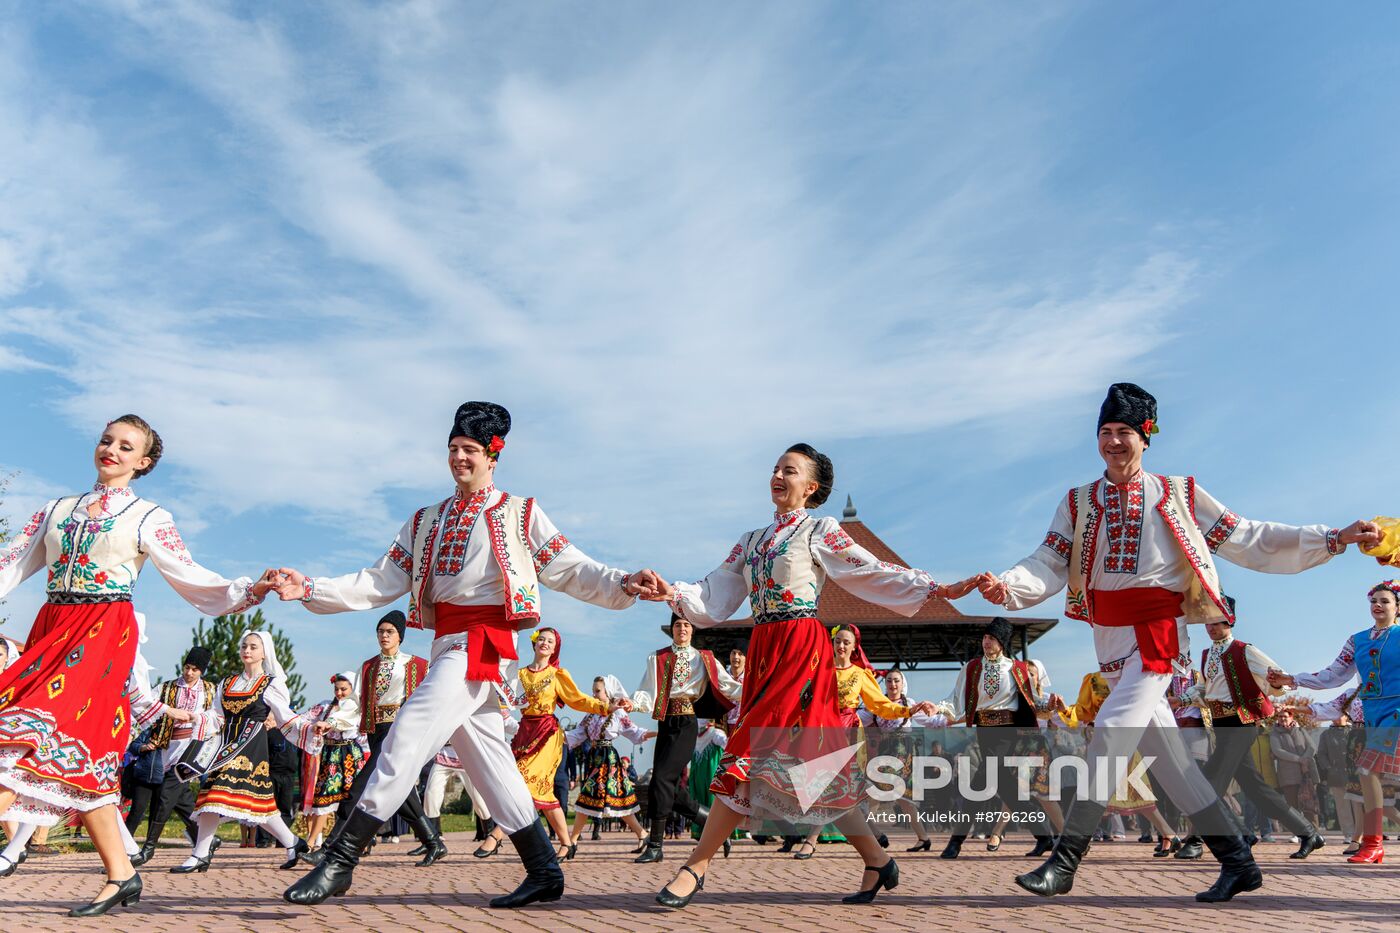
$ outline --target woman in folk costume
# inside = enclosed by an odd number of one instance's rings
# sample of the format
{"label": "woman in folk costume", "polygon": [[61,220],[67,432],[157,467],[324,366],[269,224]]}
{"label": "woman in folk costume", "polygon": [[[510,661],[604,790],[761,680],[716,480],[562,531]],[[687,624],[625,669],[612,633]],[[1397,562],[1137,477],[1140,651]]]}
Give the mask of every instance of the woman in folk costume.
{"label": "woman in folk costume", "polygon": [[[1151,824],[1161,838],[1169,841],[1167,845],[1158,847],[1153,853],[1154,857],[1166,857],[1181,850],[1182,842],[1175,830],[1164,818],[1153,801],[1149,800],[1129,781],[1118,784],[1105,812],[1122,816],[1143,815]],[[1068,728],[1092,727],[1105,701],[1111,694],[1112,686],[1101,673],[1093,672],[1083,678],[1076,703],[1071,708],[1061,701],[1057,703],[1060,718]],[[1135,751],[1126,769],[1129,774],[1140,765],[1141,755]]]}
{"label": "woman in folk costume", "polygon": [[1384,854],[1382,835],[1385,803],[1384,782],[1400,782],[1400,636],[1397,632],[1397,614],[1400,610],[1400,580],[1386,580],[1371,588],[1368,595],[1372,627],[1348,637],[1336,659],[1323,671],[1292,675],[1273,670],[1269,676],[1271,685],[1323,689],[1341,686],[1358,676],[1366,730],[1365,746],[1355,761],[1362,789],[1364,810],[1361,848],[1347,860],[1358,864],[1381,864]]}
{"label": "woman in folk costume", "polygon": [[332,676],[333,697],[314,706],[284,726],[284,730],[305,753],[302,778],[303,812],[307,817],[306,838],[311,849],[319,846],[325,826],[342,801],[349,798],[355,777],[368,756],[368,743],[360,730],[361,710],[356,696],[355,673],[347,671]]}
{"label": "woman in folk costume", "polygon": [[225,819],[232,819],[246,826],[259,826],[286,848],[286,861],[280,866],[284,871],[296,867],[299,853],[308,851],[306,840],[297,837],[283,820],[278,811],[272,783],[267,728],[291,724],[298,717],[291,705],[285,673],[277,658],[273,638],[265,631],[246,632],[239,645],[243,671],[224,679],[218,687],[213,707],[223,735],[223,750],[240,742],[248,729],[260,726],[239,752],[204,780],[194,813],[199,831],[191,857],[170,872],[178,874],[207,871],[212,858],[211,849],[218,825]]}
{"label": "woman in folk costume", "polygon": [[79,812],[107,870],[107,882],[93,903],[74,910],[74,915],[94,915],[138,900],[142,884],[126,853],[117,816],[119,763],[133,725],[144,726],[162,714],[185,722],[188,712],[168,709],[130,684],[139,634],[130,602],[138,574],[149,559],[178,594],[202,612],[213,615],[242,611],[260,602],[271,585],[270,578],[228,580],[194,562],[167,511],[135,494],[130,483],[153,470],[163,451],[160,438],[141,417],[125,415],[106,425],[93,454],[98,479],[91,491],[48,502],[0,552],[0,598],[36,572],[45,571],[47,600],[33,624],[25,648],[25,662],[0,673],[0,813],[13,820],[51,826],[71,809]]}
{"label": "woman in folk costume", "polygon": [[787,763],[794,765],[844,745],[846,737],[836,705],[837,682],[830,637],[816,617],[818,600],[828,578],[861,598],[911,616],[932,596],[956,598],[972,590],[973,579],[952,588],[940,586],[925,572],[885,563],[854,542],[833,518],[816,518],[807,511],[827,501],[835,478],[831,460],[808,445],[798,443],[783,453],[772,470],[768,487],[776,511],[772,523],[744,535],[717,569],[699,583],[659,583],[660,594],[680,617],[701,628],[728,620],[748,600],[755,624],[743,687],[740,720],[732,735],[713,787],[717,799],[700,840],[680,873],[656,898],[664,907],[683,908],[700,888],[711,858],[746,816],[756,812],[807,825],[835,820],[866,863],[861,890],[846,901],[868,904],[881,888],[894,888],[899,869],[874,838],[853,800],[829,795],[803,808],[783,757],[754,749],[755,738],[802,727],[801,745]]}
{"label": "woman in folk costume", "polygon": [[[635,724],[624,709],[615,708],[604,714],[589,713],[565,737],[570,748],[589,743],[584,764],[584,778],[574,805],[576,815],[571,834],[576,846],[588,820],[620,819],[637,838],[638,846],[632,854],[640,853],[646,845],[646,834],[635,815],[638,811],[635,783],[625,768],[615,744],[619,738],[626,738],[637,745],[657,735]],[[611,674],[594,678],[593,697],[601,702],[628,698],[628,694],[618,679]]]}
{"label": "woman in folk costume", "polygon": [[[1089,757],[1124,760],[1140,746],[1155,759],[1154,779],[1195,825],[1222,868],[1215,885],[1196,896],[1203,902],[1219,902],[1262,886],[1262,876],[1232,816],[1183,745],[1166,694],[1175,662],[1189,664],[1187,625],[1229,618],[1215,563],[1217,557],[1257,571],[1294,574],[1325,563],[1352,542],[1370,545],[1380,538],[1374,523],[1359,521],[1342,530],[1322,525],[1300,527],[1246,519],[1226,508],[1189,476],[1160,476],[1143,471],[1143,457],[1158,429],[1156,399],[1135,384],[1111,385],[1098,416],[1098,451],[1106,466],[1104,475],[1062,497],[1048,532],[1034,552],[999,577],[988,572],[979,585],[985,599],[1013,610],[1030,608],[1066,589],[1066,615],[1090,623],[1101,670],[1115,686],[1099,713]],[[1042,867],[1015,879],[1022,888],[1044,897],[1067,893],[1113,790],[1092,768],[1086,794],[1076,797],[1053,853]]]}
{"label": "woman in folk costume", "polygon": [[[539,628],[531,637],[534,653],[532,663],[518,670],[517,678],[505,690],[515,707],[522,710],[519,728],[511,743],[517,766],[529,789],[535,805],[553,829],[557,839],[557,858],[572,859],[578,847],[570,841],[569,828],[560,801],[555,797],[554,784],[565,746],[564,735],[553,709],[565,706],[594,715],[605,715],[622,702],[602,700],[582,694],[567,671],[558,665],[563,639],[555,628]],[[505,831],[495,829],[482,848],[490,847],[489,855],[505,840]]]}
{"label": "woman in folk costume", "polygon": [[[895,702],[880,690],[872,667],[861,646],[860,631],[855,625],[841,625],[832,629],[833,660],[837,685],[836,704],[841,725],[851,732],[853,742],[862,740],[858,736],[863,730],[864,718],[860,714],[864,712],[879,719],[893,722],[908,721],[915,716],[934,716],[935,704],[925,701],[911,706]],[[813,827],[793,855],[794,860],[807,860],[814,856],[823,827],[819,825]],[[862,783],[867,751],[863,748],[852,760],[852,768],[836,780],[848,779]]]}

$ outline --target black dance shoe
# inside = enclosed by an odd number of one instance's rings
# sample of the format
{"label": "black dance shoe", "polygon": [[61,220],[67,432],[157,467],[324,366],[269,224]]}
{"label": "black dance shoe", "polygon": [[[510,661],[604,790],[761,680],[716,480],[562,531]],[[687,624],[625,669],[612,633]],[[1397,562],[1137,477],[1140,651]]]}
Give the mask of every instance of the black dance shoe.
{"label": "black dance shoe", "polygon": [[309,852],[309,846],[305,839],[298,838],[287,860],[279,866],[279,870],[290,870],[296,868],[302,856]]}
{"label": "black dance shoe", "polygon": [[692,875],[696,883],[693,891],[683,897],[672,893],[668,886],[663,888],[656,898],[656,902],[662,906],[673,909],[682,909],[686,907],[697,893],[703,889],[704,877],[696,874],[689,866],[682,866],[681,870]]}
{"label": "black dance shoe", "polygon": [[212,851],[211,855],[206,857],[199,857],[195,856],[195,863],[191,865],[184,864],[178,865],[171,868],[169,872],[175,874],[186,874],[198,872],[202,873],[207,871],[212,860]]}
{"label": "black dance shoe", "polygon": [[1314,831],[1312,834],[1305,836],[1300,839],[1299,849],[1293,853],[1289,855],[1289,859],[1305,859],[1314,851],[1321,848],[1325,845],[1325,840],[1321,835]]}
{"label": "black dance shoe", "polygon": [[850,904],[867,904],[873,902],[881,887],[892,891],[899,883],[899,873],[896,861],[891,857],[885,865],[878,869],[869,867],[864,868],[866,872],[874,872],[876,876],[875,882],[871,888],[863,889],[855,894],[843,898],[841,903]]}
{"label": "black dance shoe", "polygon": [[139,867],[149,861],[153,856],[155,852],[156,846],[155,842],[148,841],[141,846],[139,853],[129,858],[133,867]]}
{"label": "black dance shoe", "polygon": [[967,836],[961,835],[950,836],[944,848],[939,857],[943,859],[953,860],[958,858],[964,841]]}
{"label": "black dance shoe", "polygon": [[[805,841],[798,845],[799,851],[793,854],[793,858],[797,860],[807,860],[814,857],[816,849],[815,845],[809,842]],[[802,851],[809,847],[812,851]]]}
{"label": "black dance shoe", "polygon": [[726,859],[730,857],[732,846],[732,842],[730,838],[723,839],[722,848],[723,857]]}
{"label": "black dance shoe", "polygon": [[565,888],[564,874],[560,868],[553,847],[540,822],[534,822],[525,828],[509,835],[527,871],[526,879],[510,894],[495,898],[488,903],[493,908],[518,908],[533,903],[551,902],[561,898]]}
{"label": "black dance shoe", "polygon": [[143,885],[139,874],[134,874],[131,878],[118,882],[108,879],[107,884],[116,885],[116,892],[107,898],[71,909],[67,914],[71,917],[87,917],[104,915],[119,903],[123,906],[135,906],[139,901]]}
{"label": "black dance shoe", "polygon": [[906,852],[917,852],[922,851],[926,852],[931,851],[932,841],[931,839],[925,839],[906,849]]}
{"label": "black dance shoe", "polygon": [[1178,837],[1173,836],[1169,843],[1164,838],[1161,846],[1153,851],[1153,858],[1162,858],[1174,855],[1182,849],[1183,845],[1182,840]]}
{"label": "black dance shoe", "polygon": [[[473,856],[477,858],[487,858],[496,855],[503,844],[503,840],[498,840],[493,837],[488,837],[482,845],[473,852]],[[485,846],[487,842],[495,842],[495,846],[489,849]]]}
{"label": "black dance shoe", "polygon": [[634,863],[641,864],[645,864],[663,861],[663,849],[662,844],[649,842],[641,855],[634,859]]}

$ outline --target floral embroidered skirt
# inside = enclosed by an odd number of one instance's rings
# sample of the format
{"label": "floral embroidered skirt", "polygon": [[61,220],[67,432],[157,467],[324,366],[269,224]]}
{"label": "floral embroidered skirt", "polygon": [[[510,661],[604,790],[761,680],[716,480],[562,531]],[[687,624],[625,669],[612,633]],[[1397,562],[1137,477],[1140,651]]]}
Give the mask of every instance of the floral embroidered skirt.
{"label": "floral embroidered skirt", "polygon": [[[743,687],[740,719],[731,734],[711,791],[728,799],[731,806],[739,811],[804,825],[826,824],[858,804],[861,779],[857,754],[830,775],[807,771],[805,765],[852,745],[850,731],[843,726],[836,703],[837,685],[830,635],[816,618],[803,618],[756,625],[750,644],[750,658]],[[805,774],[814,783],[800,787],[793,785],[795,774]]]}
{"label": "floral embroidered skirt", "polygon": [[592,744],[587,759],[587,772],[583,785],[574,805],[576,812],[595,818],[615,818],[637,813],[638,807],[634,783],[621,763],[621,756],[610,742],[599,741]]}
{"label": "floral embroidered skirt", "polygon": [[[215,774],[207,778],[199,793],[194,816],[213,813],[247,824],[260,824],[278,814],[270,768],[267,734],[260,731],[241,752]],[[224,732],[225,738],[238,735],[243,726],[243,717],[236,717],[227,724]]]}
{"label": "floral embroidered skirt", "polygon": [[555,795],[554,781],[563,757],[564,737],[557,718],[552,715],[522,715],[518,730],[512,739],[511,745],[517,766],[531,794],[535,808],[542,811],[561,808]]}
{"label": "floral embroidered skirt", "polygon": [[351,741],[338,742],[325,742],[320,753],[313,794],[307,812],[313,815],[329,814],[336,811],[340,803],[350,797],[351,786],[366,757],[358,742]]}
{"label": "floral embroidered skirt", "polygon": [[77,605],[45,604],[36,616],[22,660],[0,674],[0,784],[15,791],[18,796],[4,818],[53,826],[71,809],[87,811],[120,801],[120,761],[129,741],[131,715],[126,689],[137,649],[138,631],[130,601]]}

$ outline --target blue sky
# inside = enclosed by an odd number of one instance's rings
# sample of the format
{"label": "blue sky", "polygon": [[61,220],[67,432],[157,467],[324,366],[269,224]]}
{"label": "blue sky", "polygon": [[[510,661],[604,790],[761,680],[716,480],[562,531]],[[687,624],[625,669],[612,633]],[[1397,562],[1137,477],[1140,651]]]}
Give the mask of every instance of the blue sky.
{"label": "blue sky", "polygon": [[[411,509],[448,494],[444,431],[459,401],[497,399],[516,416],[498,484],[538,498],[564,532],[596,558],[695,579],[719,562],[739,533],[767,522],[766,474],[778,451],[799,438],[829,450],[838,468],[834,509],[852,494],[864,520],[908,560],[944,578],[1008,566],[1036,546],[1063,491],[1097,474],[1092,420],[1109,381],[1136,380],[1159,396],[1161,431],[1148,459],[1152,470],[1193,473],[1228,506],[1250,517],[1336,524],[1395,511],[1386,483],[1399,449],[1388,388],[1400,182],[1396,6],[1025,4],[530,5],[133,3],[7,4],[0,37],[0,467],[19,472],[4,510],[25,517],[44,499],[91,483],[90,445],[106,418],[134,409],[162,431],[168,454],[140,491],[173,511],[196,558],[230,576],[285,562],[315,573],[351,571],[377,558]],[[1368,625],[1363,594],[1381,574],[1353,552],[1298,578],[1223,571],[1243,610],[1240,632],[1290,668],[1320,667],[1348,634]],[[617,615],[546,596],[545,617],[567,633],[565,662],[580,679],[607,669],[633,684],[665,612],[648,606]],[[268,613],[296,639],[299,669],[314,683],[372,653],[373,613],[324,618],[274,603]],[[137,599],[153,619],[152,661],[171,670],[198,615],[148,571]],[[1087,631],[1066,621],[1039,648],[1058,686],[1070,691],[1093,662]],[[36,580],[9,595],[7,633],[23,634],[42,596]],[[950,676],[916,677],[919,696],[943,695]]]}

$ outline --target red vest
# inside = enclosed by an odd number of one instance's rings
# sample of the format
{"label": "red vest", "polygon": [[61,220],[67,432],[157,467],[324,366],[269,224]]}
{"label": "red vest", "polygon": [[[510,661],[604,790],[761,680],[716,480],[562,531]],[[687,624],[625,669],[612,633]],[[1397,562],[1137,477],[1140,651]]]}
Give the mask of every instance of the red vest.
{"label": "red vest", "polygon": [[[1248,666],[1246,655],[1246,644],[1236,638],[1221,656],[1221,669],[1231,697],[1232,704],[1236,707],[1239,719],[1245,724],[1273,716],[1274,708],[1268,696],[1263,693]],[[1203,672],[1208,659],[1209,648],[1202,652],[1201,668]]]}
{"label": "red vest", "polygon": [[[1036,726],[1036,705],[1031,679],[1029,662],[1012,660],[1012,677],[1023,700],[1013,712],[1013,723],[1018,726]],[[979,655],[968,662],[965,678],[965,724],[974,726],[979,693],[983,656]]]}
{"label": "red vest", "polygon": [[[723,719],[734,706],[733,701],[729,700],[719,689],[719,667],[713,653],[707,650],[697,649],[707,676],[707,687],[693,705],[697,716],[712,719]],[[657,694],[652,709],[653,717],[659,720],[665,719],[670,697],[671,672],[674,664],[675,654],[673,646],[655,652]]]}
{"label": "red vest", "polygon": [[[380,654],[363,662],[360,673],[360,704],[362,714],[360,728],[362,733],[371,734],[379,722],[375,685],[380,665]],[[404,698],[405,702],[426,676],[428,664],[425,659],[410,655],[404,671]]]}

